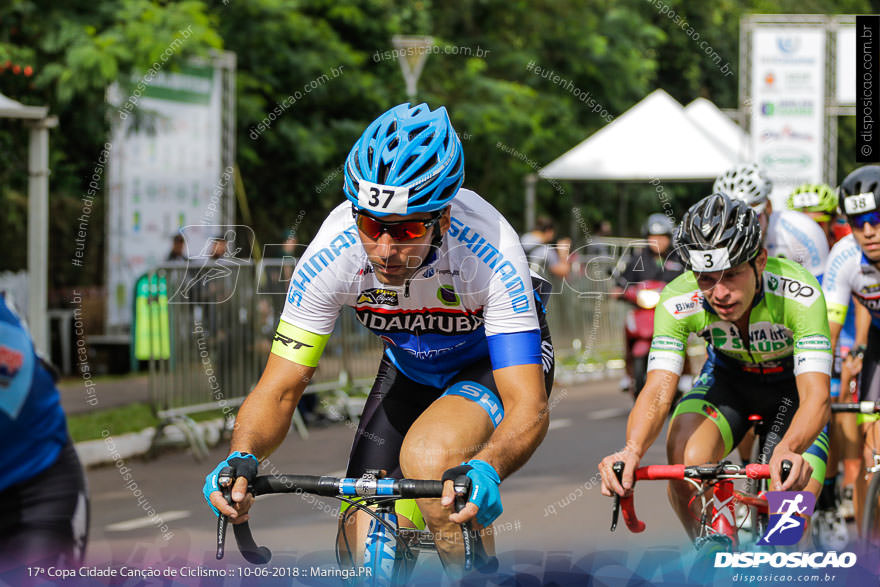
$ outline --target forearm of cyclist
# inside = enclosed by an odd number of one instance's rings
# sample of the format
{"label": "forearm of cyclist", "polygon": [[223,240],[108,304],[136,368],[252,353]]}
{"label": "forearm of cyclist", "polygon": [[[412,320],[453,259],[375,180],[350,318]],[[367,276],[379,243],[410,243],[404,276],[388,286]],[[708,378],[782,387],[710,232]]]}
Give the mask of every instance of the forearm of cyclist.
{"label": "forearm of cyclist", "polygon": [[656,369],[648,372],[645,384],[634,405],[627,422],[627,436],[626,449],[634,451],[640,459],[657,438],[662,430],[673,401],[680,376],[673,372],[660,369]]}
{"label": "forearm of cyclist", "polygon": [[835,321],[829,319],[830,337],[831,348],[833,353],[837,353],[837,346],[842,328],[842,324]]}
{"label": "forearm of cyclist", "polygon": [[[656,369],[648,372],[646,382],[630,414],[627,425],[626,444],[621,450],[605,457],[599,464],[599,472],[602,478],[601,494],[609,496],[613,493],[622,495],[633,487],[634,473],[642,457],[661,432],[672,403],[679,378],[679,374],[662,369]],[[613,464],[619,461],[624,462],[624,469],[621,482],[612,471]]]}
{"label": "forearm of cyclist", "polygon": [[492,465],[502,480],[510,475],[525,464],[543,440],[549,425],[549,412],[541,365],[533,364],[525,364],[501,368],[494,371],[494,376],[504,407],[504,418],[490,437],[485,445],[473,458],[482,460]]}
{"label": "forearm of cyclist", "polygon": [[789,479],[783,485],[777,477],[778,464],[782,459],[795,455],[800,456],[811,446],[830,418],[830,396],[829,389],[830,379],[828,375],[818,372],[805,372],[796,377],[799,399],[799,405],[786,432],[775,449],[771,461],[771,477],[776,488],[782,490],[792,488],[803,489],[811,477],[803,470],[807,463],[801,458],[797,459]]}
{"label": "forearm of cyclist", "polygon": [[856,309],[856,318],[855,325],[856,329],[855,338],[855,344],[856,346],[860,345],[867,346],[868,340],[868,334],[871,324],[872,319],[869,310],[859,302],[854,304]]}
{"label": "forearm of cyclist", "polygon": [[238,413],[231,443],[231,451],[239,451],[253,454],[262,461],[282,443],[289,429],[292,415],[316,368],[295,363],[274,354],[270,354],[266,367],[259,381],[243,403]]}

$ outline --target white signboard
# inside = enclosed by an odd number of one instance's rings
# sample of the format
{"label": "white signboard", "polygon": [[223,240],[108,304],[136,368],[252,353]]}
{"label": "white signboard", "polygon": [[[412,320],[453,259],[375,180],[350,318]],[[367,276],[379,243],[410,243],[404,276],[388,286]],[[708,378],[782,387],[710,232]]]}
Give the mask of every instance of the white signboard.
{"label": "white signboard", "polygon": [[846,26],[841,24],[836,36],[836,64],[835,96],[838,105],[854,106],[856,98],[856,48],[855,25]]}
{"label": "white signboard", "polygon": [[[218,225],[224,222],[217,202],[218,186],[221,182],[222,72],[212,66],[187,66],[176,72],[159,72],[141,92],[134,92],[139,80],[133,80],[132,85],[118,84],[110,88],[108,95],[110,102],[119,109],[120,115],[112,131],[108,199],[107,247],[108,327],[128,326],[131,322],[132,297],[136,279],[166,260],[171,249],[173,236],[182,228],[191,225]],[[197,255],[211,235],[204,229],[187,228],[186,235],[189,256]],[[139,93],[135,109],[124,105]]]}
{"label": "white signboard", "polygon": [[751,132],[753,152],[756,160],[767,173],[774,186],[771,198],[777,210],[785,207],[784,201],[792,189],[805,182],[823,182],[824,162],[825,50],[825,27],[788,27],[777,25],[756,25],[752,35],[751,107]]}

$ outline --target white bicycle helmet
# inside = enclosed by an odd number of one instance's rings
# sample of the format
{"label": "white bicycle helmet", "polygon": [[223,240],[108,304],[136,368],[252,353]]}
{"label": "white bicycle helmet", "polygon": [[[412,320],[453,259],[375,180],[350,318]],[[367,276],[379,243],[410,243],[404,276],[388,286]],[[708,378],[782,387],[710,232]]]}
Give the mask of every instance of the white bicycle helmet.
{"label": "white bicycle helmet", "polygon": [[772,183],[766,176],[756,162],[746,165],[742,165],[729,169],[715,180],[712,191],[724,193],[733,199],[744,201],[759,214],[763,212],[772,190]]}

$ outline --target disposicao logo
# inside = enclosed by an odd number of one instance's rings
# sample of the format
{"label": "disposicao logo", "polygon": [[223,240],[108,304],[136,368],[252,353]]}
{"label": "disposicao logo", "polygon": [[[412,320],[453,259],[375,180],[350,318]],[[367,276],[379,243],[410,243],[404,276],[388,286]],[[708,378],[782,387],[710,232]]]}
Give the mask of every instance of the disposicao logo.
{"label": "disposicao logo", "polygon": [[811,492],[803,491],[771,491],[766,494],[770,513],[767,533],[756,543],[760,545],[787,546],[796,544],[801,538],[804,532],[806,517],[812,515],[815,507],[815,497]]}

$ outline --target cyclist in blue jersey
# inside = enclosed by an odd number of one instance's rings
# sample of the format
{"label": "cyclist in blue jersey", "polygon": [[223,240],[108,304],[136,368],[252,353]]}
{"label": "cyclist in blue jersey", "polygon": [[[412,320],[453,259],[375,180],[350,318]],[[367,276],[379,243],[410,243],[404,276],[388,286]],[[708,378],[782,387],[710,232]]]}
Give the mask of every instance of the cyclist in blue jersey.
{"label": "cyclist in blue jersey", "polygon": [[[212,507],[240,522],[245,520],[252,500],[244,491],[258,464],[284,440],[294,410],[312,375],[342,307],[353,307],[358,320],[382,339],[385,349],[374,384],[362,414],[349,460],[346,477],[359,477],[370,469],[385,470],[389,476],[448,480],[465,473],[474,484],[465,510],[453,514],[452,482],[445,483],[443,500],[422,500],[396,512],[402,525],[429,525],[446,568],[460,566],[464,557],[458,524],[475,518],[477,527],[487,527],[502,512],[499,483],[525,463],[548,431],[547,400],[553,377],[553,350],[543,312],[547,283],[531,273],[517,233],[494,207],[470,190],[460,188],[465,174],[462,147],[444,108],[402,104],[377,117],[351,149],[345,165],[345,201],[333,210],[297,264],[265,372],[240,409],[229,455],[206,479],[204,493]],[[232,492],[235,508],[226,504],[217,486],[217,472],[229,464],[238,476]],[[343,529],[350,545],[362,543],[370,518],[359,511],[352,526]],[[493,548],[487,531],[487,551]]]}
{"label": "cyclist in blue jersey", "polygon": [[82,564],[87,536],[88,502],[83,471],[69,436],[52,370],[37,354],[26,327],[0,294],[0,448],[0,470],[4,471],[0,479],[0,570],[20,574],[24,566],[36,564],[59,567],[75,567]]}

